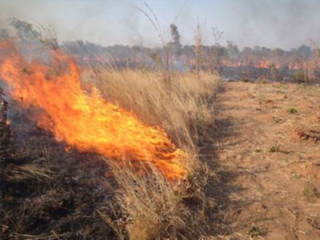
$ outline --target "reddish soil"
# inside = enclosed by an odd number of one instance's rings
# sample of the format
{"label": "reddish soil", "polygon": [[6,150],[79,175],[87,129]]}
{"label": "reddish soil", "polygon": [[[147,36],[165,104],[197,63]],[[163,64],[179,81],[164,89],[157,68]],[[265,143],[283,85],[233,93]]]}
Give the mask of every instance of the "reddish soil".
{"label": "reddish soil", "polygon": [[299,239],[315,240],[320,238],[320,85],[307,86],[295,84],[282,84],[276,83],[258,84],[234,82],[232,83],[223,83],[218,98],[217,128],[216,157],[218,172],[221,177],[223,196],[220,200],[219,206],[220,210],[217,218],[222,220],[216,227],[219,234],[211,239],[286,239],[290,240]]}

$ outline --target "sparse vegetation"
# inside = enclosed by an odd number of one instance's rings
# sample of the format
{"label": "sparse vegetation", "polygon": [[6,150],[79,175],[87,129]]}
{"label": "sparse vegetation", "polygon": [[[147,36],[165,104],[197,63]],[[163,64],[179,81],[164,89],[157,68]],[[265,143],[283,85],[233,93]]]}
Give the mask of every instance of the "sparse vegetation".
{"label": "sparse vegetation", "polygon": [[264,94],[260,94],[258,97],[259,102],[261,103],[265,103],[267,99],[267,96]]}
{"label": "sparse vegetation", "polygon": [[304,189],[303,194],[304,196],[309,197],[314,197],[316,194],[316,192],[314,188],[308,187]]}
{"label": "sparse vegetation", "polygon": [[263,236],[265,234],[265,230],[262,229],[258,227],[254,226],[250,229],[248,234],[250,238],[258,237],[259,236]]}
{"label": "sparse vegetation", "polygon": [[280,150],[280,145],[277,143],[273,143],[269,148],[269,152],[273,153],[281,151]]}
{"label": "sparse vegetation", "polygon": [[304,82],[306,81],[306,77],[303,71],[295,71],[294,74],[294,79],[298,82]]}
{"label": "sparse vegetation", "polygon": [[288,111],[290,114],[297,114],[298,112],[298,110],[294,108],[289,108]]}
{"label": "sparse vegetation", "polygon": [[301,179],[301,175],[296,173],[294,173],[290,176],[294,179]]}

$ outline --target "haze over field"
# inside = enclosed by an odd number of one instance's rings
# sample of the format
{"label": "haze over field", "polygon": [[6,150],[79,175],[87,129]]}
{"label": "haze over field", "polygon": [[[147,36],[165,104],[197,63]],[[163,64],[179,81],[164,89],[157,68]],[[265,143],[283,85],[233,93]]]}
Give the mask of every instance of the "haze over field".
{"label": "haze over field", "polygon": [[211,28],[216,27],[225,33],[221,41],[224,45],[227,40],[232,40],[241,47],[258,45],[272,48],[277,47],[288,49],[309,43],[308,38],[316,40],[320,39],[320,32],[316,26],[319,21],[320,1],[314,0],[271,0],[267,1],[251,0],[228,0],[224,1],[214,0],[205,0],[201,1],[187,0],[172,1],[168,0],[159,1],[153,0],[50,0],[43,1],[39,0],[1,0],[0,5],[0,26],[5,26],[8,18],[15,17],[36,24],[40,23],[45,26],[52,25],[61,41],[69,41],[81,39],[104,45],[124,44],[129,45],[141,45],[152,47],[161,45],[159,38],[151,23],[137,7],[149,12],[144,3],[145,1],[158,17],[162,30],[169,36],[169,25],[174,22],[178,27],[182,37],[181,44],[192,44],[194,40],[195,29],[198,22],[202,25],[204,44],[210,44],[212,40]]}

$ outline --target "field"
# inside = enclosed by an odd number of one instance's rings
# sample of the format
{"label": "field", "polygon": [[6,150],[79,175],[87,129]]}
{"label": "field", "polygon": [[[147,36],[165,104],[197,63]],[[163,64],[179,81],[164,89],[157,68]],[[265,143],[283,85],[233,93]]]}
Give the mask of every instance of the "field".
{"label": "field", "polygon": [[247,239],[251,237],[255,239],[320,239],[320,233],[320,188],[320,167],[319,163],[320,145],[320,126],[319,103],[320,90],[318,85],[283,84],[279,83],[258,84],[244,83],[223,83],[217,101],[216,128],[216,156],[214,160],[219,177],[220,175],[223,191],[219,197],[221,204],[218,218],[221,224],[216,224],[217,232],[221,232],[221,236],[213,239]]}
{"label": "field", "polygon": [[[43,39],[41,33],[36,34],[26,22],[17,21],[18,30],[23,25],[22,33],[32,33],[30,38],[20,41],[9,37],[0,44],[0,186],[1,190],[0,215],[0,239],[130,239],[134,240],[169,239],[320,239],[320,113],[320,90],[318,81],[319,73],[314,65],[289,69],[275,65],[245,68],[236,64],[232,69],[233,78],[223,82],[216,62],[205,62],[199,29],[192,55],[193,65],[180,69],[173,67],[182,55],[170,56],[169,50],[181,50],[180,43],[164,45],[162,50],[144,50],[150,65],[145,65],[140,61],[141,49],[132,47],[138,56],[132,66],[120,58],[112,64],[109,58],[85,50],[84,43],[75,42],[59,46],[55,38]],[[63,50],[68,45],[80,47],[74,55]],[[107,50],[100,45],[98,52]],[[252,68],[255,75],[249,75]]]}
{"label": "field", "polygon": [[2,192],[1,235],[3,239],[85,239],[89,236],[98,239],[175,239],[317,239],[320,235],[319,209],[320,199],[319,150],[320,132],[319,97],[320,93],[318,85],[267,83],[219,82],[218,76],[206,73],[196,74],[172,74],[170,85],[163,80],[161,72],[150,71],[102,69],[98,72],[88,68],[81,71],[81,82],[84,88],[93,82],[104,98],[132,112],[148,126],[162,126],[174,144],[188,154],[184,164],[188,174],[172,183],[164,178],[155,165],[141,166],[137,169],[136,162],[118,164],[107,157],[70,147],[66,143],[56,140],[53,133],[48,132],[37,126],[32,116],[35,108],[22,108],[19,100],[10,101],[9,110],[10,126],[14,134],[1,149],[1,188]]}
{"label": "field", "polygon": [[[2,123],[1,173],[2,191],[1,213],[2,225],[1,238],[26,239],[83,239],[89,236],[95,239],[145,239],[183,237],[191,238],[203,236],[209,230],[206,223],[208,202],[209,198],[205,197],[206,183],[212,174],[206,163],[212,153],[202,153],[200,146],[205,142],[210,140],[214,119],[213,101],[219,84],[219,78],[215,75],[203,73],[198,74],[171,74],[169,83],[163,80],[161,71],[118,70],[101,67],[98,72],[91,69],[82,69],[79,81],[83,89],[89,89],[95,86],[94,94],[99,91],[98,103],[102,97],[111,103],[128,111],[122,118],[130,114],[140,121],[147,130],[149,126],[160,126],[159,131],[165,131],[172,143],[184,153],[183,165],[184,173],[173,178],[169,177],[177,171],[171,167],[168,159],[168,167],[141,161],[135,157],[127,162],[125,154],[122,160],[89,152],[97,152],[99,148],[83,149],[77,145],[73,147],[58,139],[53,130],[45,131],[37,121],[38,108],[54,108],[57,112],[61,100],[64,110],[57,113],[59,118],[64,118],[71,121],[67,105],[73,94],[67,84],[62,89],[70,90],[68,100],[59,98],[60,87],[50,94],[45,92],[47,88],[42,88],[39,81],[35,90],[31,85],[20,90],[23,97],[9,101],[9,115],[10,123]],[[38,76],[33,74],[39,65],[35,65],[24,71],[17,69],[18,78],[37,83]],[[76,132],[76,136],[81,136],[82,127],[87,128],[87,138],[95,129],[94,108],[86,125],[80,127]],[[120,125],[119,138],[135,139],[139,142],[139,137]],[[33,102],[33,106],[21,107],[28,104],[29,97]],[[77,122],[82,122],[80,116],[73,123],[75,130]],[[10,79],[11,75],[3,71],[4,78]],[[88,102],[88,108],[93,104],[97,109],[101,106]],[[12,132],[8,138],[9,125]],[[72,129],[68,134],[73,136],[74,130]],[[3,95],[4,100],[9,99]]]}

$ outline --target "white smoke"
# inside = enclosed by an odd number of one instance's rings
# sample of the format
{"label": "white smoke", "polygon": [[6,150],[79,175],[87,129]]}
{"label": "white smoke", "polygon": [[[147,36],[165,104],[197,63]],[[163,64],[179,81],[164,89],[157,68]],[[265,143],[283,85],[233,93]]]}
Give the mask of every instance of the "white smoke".
{"label": "white smoke", "polygon": [[[205,0],[201,1],[189,0],[170,1],[166,0],[145,0],[150,6],[158,17],[161,28],[169,33],[169,27],[171,23],[175,23],[178,27],[181,37],[182,44],[193,44],[195,29],[198,22],[202,23],[203,41],[206,45],[212,42],[211,28],[215,27],[224,32],[223,44],[226,40],[231,40],[241,47],[248,46],[252,47],[256,45],[265,46],[270,48],[279,47],[288,49],[309,43],[307,38],[311,38],[316,41],[320,41],[320,33],[318,29],[320,17],[320,0],[227,0],[221,1]],[[69,41],[81,39],[104,45],[113,45],[118,44],[131,45],[160,46],[161,42],[154,28],[144,14],[137,10],[136,6],[146,9],[143,4],[144,0],[17,0],[0,0],[0,29],[7,24],[6,20],[11,17],[30,22],[35,25],[40,24],[46,26],[52,25],[61,41]],[[179,12],[176,23],[174,21]]]}

